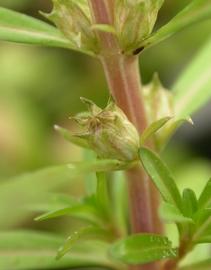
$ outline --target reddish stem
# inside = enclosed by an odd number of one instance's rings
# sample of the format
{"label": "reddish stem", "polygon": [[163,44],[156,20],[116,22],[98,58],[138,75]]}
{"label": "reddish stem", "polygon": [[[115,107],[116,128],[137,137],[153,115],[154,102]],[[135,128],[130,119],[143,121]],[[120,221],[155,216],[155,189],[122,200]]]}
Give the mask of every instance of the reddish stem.
{"label": "reddish stem", "polygon": [[[98,30],[98,36],[101,43],[101,54],[100,59],[103,65],[107,80],[111,93],[117,104],[125,113],[129,119],[136,127],[140,134],[148,126],[143,99],[141,91],[141,84],[139,71],[138,58],[137,56],[127,56],[122,54],[115,36],[109,33],[99,32]],[[152,232],[161,232],[161,225],[157,215],[158,201],[157,191],[149,180],[142,166],[139,166],[131,169],[127,172],[128,180],[130,211],[132,231],[135,233]],[[114,1],[112,0],[90,0],[90,6],[93,13],[93,17],[96,23],[112,24],[113,19]],[[131,269],[136,270],[159,270],[159,263],[150,264],[141,266],[132,266]]]}

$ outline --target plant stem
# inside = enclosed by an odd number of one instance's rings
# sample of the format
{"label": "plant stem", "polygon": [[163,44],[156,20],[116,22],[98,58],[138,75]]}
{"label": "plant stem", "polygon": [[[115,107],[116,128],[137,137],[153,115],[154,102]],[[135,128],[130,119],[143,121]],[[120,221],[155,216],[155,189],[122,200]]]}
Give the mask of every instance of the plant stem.
{"label": "plant stem", "polygon": [[[143,99],[141,92],[141,82],[139,73],[138,56],[127,56],[122,54],[115,36],[109,33],[102,32],[98,32],[98,36],[101,43],[101,54],[100,59],[103,65],[106,77],[111,93],[117,104],[125,113],[131,122],[136,126],[137,130],[141,133],[148,126]],[[162,227],[157,215],[158,201],[158,195],[156,190],[151,181],[149,181],[148,177],[144,170],[140,165],[127,171],[129,195],[130,210],[132,233],[156,232],[159,233]],[[113,20],[114,0],[89,0],[95,23],[103,24],[112,24]],[[141,266],[132,266],[131,269],[136,270],[159,270],[159,263],[150,264]]]}

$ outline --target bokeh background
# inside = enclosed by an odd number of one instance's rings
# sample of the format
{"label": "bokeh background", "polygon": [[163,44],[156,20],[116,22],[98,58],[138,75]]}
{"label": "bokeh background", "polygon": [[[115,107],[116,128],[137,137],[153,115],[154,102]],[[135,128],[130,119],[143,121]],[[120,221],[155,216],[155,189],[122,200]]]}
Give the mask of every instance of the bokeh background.
{"label": "bokeh background", "polygon": [[[81,54],[63,49],[45,48],[0,42],[0,196],[0,229],[10,229],[31,227],[41,229],[62,231],[69,226],[68,222],[64,226],[64,219],[35,225],[31,215],[24,215],[20,217],[18,208],[20,197],[16,196],[16,186],[11,188],[11,177],[48,166],[74,161],[81,160],[83,154],[80,149],[68,143],[54,131],[53,125],[58,124],[71,129],[71,122],[68,117],[84,109],[78,97],[82,96],[91,99],[101,106],[106,104],[108,97],[108,91],[103,72],[99,63],[95,60]],[[163,155],[177,177],[180,188],[189,187],[193,188],[198,194],[211,174],[211,104],[209,101],[204,108],[193,116],[194,127],[184,125],[177,133],[169,144]],[[150,49],[146,50],[141,56],[140,61],[143,82],[148,84],[153,74],[157,70],[165,87],[171,89],[171,86],[197,52],[211,35],[211,20],[190,27],[171,38]],[[7,7],[44,20],[38,12],[40,10],[47,12],[52,9],[50,0],[0,0],[0,6]],[[166,22],[191,0],[166,0],[164,5],[159,15],[158,25]],[[70,185],[70,193],[81,193],[81,181]],[[197,250],[197,256],[209,256],[209,248],[205,253],[203,247]],[[170,229],[171,238],[174,234]]]}

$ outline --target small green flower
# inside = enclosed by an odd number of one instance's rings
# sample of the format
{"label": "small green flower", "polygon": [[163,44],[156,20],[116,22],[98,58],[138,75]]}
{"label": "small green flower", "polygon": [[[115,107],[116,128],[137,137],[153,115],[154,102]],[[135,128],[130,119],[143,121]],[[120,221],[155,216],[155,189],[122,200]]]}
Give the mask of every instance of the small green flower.
{"label": "small green flower", "polygon": [[140,144],[139,134],[133,124],[128,120],[126,116],[121,109],[116,106],[113,102],[109,103],[105,109],[101,109],[92,102],[86,99],[82,99],[83,102],[87,104],[89,109],[89,113],[80,114],[73,118],[78,123],[86,130],[79,135],[76,136],[84,139],[88,144],[97,154],[99,158],[103,158],[116,159],[123,161],[132,161],[138,159],[138,151]]}
{"label": "small green flower", "polygon": [[121,47],[124,52],[129,52],[129,53],[138,49],[143,40],[148,37],[151,33],[154,27],[155,23],[157,19],[158,12],[162,5],[165,0],[116,0],[115,9],[115,27],[117,36]]}
{"label": "small green flower", "polygon": [[145,104],[148,118],[148,122],[151,123],[156,121],[164,117],[168,116],[173,117],[175,113],[174,112],[174,108],[173,97],[169,90],[168,90],[162,85],[158,76],[156,72],[155,74],[152,81],[152,82],[147,85],[143,86],[143,91],[145,100]]}
{"label": "small green flower", "polygon": [[75,48],[79,50],[91,53],[98,53],[99,47],[97,37],[94,30],[91,28],[92,24],[92,20],[90,11],[88,3],[86,0],[52,0],[54,6],[53,11],[49,14],[45,15],[49,20],[53,21],[56,25],[64,34],[70,41]]}

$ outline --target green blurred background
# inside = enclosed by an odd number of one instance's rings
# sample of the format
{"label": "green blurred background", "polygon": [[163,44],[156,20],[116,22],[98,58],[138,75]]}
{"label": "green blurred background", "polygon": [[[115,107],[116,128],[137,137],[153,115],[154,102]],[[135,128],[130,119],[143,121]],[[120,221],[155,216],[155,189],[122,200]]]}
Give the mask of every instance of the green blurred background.
{"label": "green blurred background", "polygon": [[[101,66],[96,60],[72,51],[50,48],[45,48],[0,42],[0,180],[4,185],[10,177],[47,166],[73,161],[80,160],[82,156],[80,149],[64,141],[53,129],[53,125],[58,124],[71,129],[71,122],[68,117],[84,109],[79,98],[81,96],[89,98],[102,106],[106,104],[108,97],[108,91],[103,72]],[[211,147],[210,136],[211,112],[209,104],[203,110],[194,116],[195,127],[182,127],[170,143],[165,151],[164,156],[177,177],[180,188],[187,187],[192,187],[198,194],[211,174]],[[185,30],[157,46],[147,50],[140,56],[140,61],[143,83],[149,82],[154,72],[158,71],[164,85],[169,89],[185,67],[210,36],[211,21],[206,21]],[[47,12],[51,10],[51,0],[0,0],[0,6],[9,8],[43,19],[37,11],[41,10]],[[32,216],[22,219],[18,219],[18,214],[16,219],[12,219],[11,222],[0,221],[0,229],[22,228],[32,226],[39,228],[52,227],[63,228],[62,221],[54,221],[42,224],[31,224]],[[166,0],[159,16],[158,25],[166,22],[191,0]],[[7,213],[9,218],[12,206],[3,205],[5,201],[1,200],[0,212]],[[76,183],[72,189],[76,192],[80,192],[81,186]],[[11,202],[13,202],[14,193],[11,193]]]}

